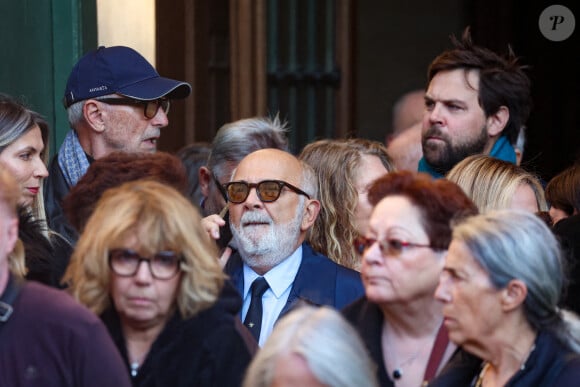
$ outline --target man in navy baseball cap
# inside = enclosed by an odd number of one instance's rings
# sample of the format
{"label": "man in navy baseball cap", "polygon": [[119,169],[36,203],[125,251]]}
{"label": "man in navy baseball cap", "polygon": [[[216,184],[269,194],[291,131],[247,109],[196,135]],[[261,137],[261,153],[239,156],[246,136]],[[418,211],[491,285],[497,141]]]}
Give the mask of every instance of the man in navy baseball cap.
{"label": "man in navy baseball cap", "polygon": [[76,241],[76,233],[66,222],[61,206],[62,201],[71,188],[84,174],[92,161],[103,157],[114,151],[139,152],[155,152],[161,129],[168,125],[168,114],[171,100],[186,98],[191,92],[191,86],[185,82],[161,77],[155,69],[145,58],[132,48],[121,46],[99,47],[80,58],[71,71],[66,86],[63,100],[71,128],[67,134],[58,152],[51,161],[49,167],[49,175],[44,184],[45,209],[50,228],[64,236],[72,242]]}
{"label": "man in navy baseball cap", "polygon": [[64,99],[66,109],[76,102],[115,93],[141,101],[149,101],[164,98],[170,99],[187,97],[192,90],[188,83],[161,77],[149,62],[136,51],[128,47],[118,46],[114,47],[100,47],[82,57],[73,68],[67,82]]}

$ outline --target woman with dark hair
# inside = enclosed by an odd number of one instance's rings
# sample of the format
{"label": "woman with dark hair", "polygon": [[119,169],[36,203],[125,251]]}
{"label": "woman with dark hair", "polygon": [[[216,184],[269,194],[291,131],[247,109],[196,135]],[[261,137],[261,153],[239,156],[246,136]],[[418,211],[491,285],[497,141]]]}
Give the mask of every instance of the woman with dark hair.
{"label": "woman with dark hair", "polygon": [[458,186],[446,180],[435,180],[426,174],[406,171],[390,173],[376,180],[370,187],[368,196],[373,208],[366,235],[359,238],[357,245],[363,256],[361,274],[365,290],[365,297],[345,308],[343,313],[359,332],[378,368],[378,378],[381,386],[419,386],[431,380],[447,362],[455,349],[454,345],[448,342],[440,305],[433,296],[451,237],[451,221],[459,217],[477,213],[477,208]]}
{"label": "woman with dark hair", "polygon": [[554,225],[561,220],[571,216],[580,214],[580,161],[562,171],[551,179],[546,186],[545,193],[546,199],[550,205],[549,213]]}

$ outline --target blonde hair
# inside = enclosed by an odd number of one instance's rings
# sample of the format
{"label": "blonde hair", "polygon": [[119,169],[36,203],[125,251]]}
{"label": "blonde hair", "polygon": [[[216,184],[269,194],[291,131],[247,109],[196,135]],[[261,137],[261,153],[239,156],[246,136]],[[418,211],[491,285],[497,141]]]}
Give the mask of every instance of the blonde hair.
{"label": "blonde hair", "polygon": [[223,284],[225,277],[217,261],[217,249],[202,227],[199,213],[185,197],[174,189],[156,181],[136,180],[106,191],[97,204],[80,237],[63,280],[70,285],[70,291],[75,298],[98,315],[110,306],[109,286],[111,277],[108,262],[109,250],[123,246],[123,242],[130,236],[139,236],[139,250],[152,255],[161,250],[172,250],[182,254],[181,279],[176,298],[177,307],[183,318],[192,317],[200,311],[210,306],[216,301]]}
{"label": "blonde hair", "polygon": [[528,185],[534,192],[539,211],[547,211],[548,208],[541,183],[535,175],[512,163],[481,154],[467,157],[453,167],[446,176],[447,179],[459,185],[477,206],[480,212],[484,213],[494,210],[509,208],[516,190],[520,185]]}
{"label": "blonde hair", "polygon": [[323,384],[330,387],[367,386],[372,387],[378,386],[376,375],[376,368],[358,334],[350,324],[335,310],[327,306],[319,307],[303,306],[294,310],[280,320],[276,325],[272,334],[254,358],[249,367],[243,383],[243,387],[266,387],[271,386],[274,377],[276,360],[278,356],[286,354],[296,354],[303,358],[314,375]]}
{"label": "blonde hair", "polygon": [[[36,126],[40,129],[44,150],[41,157],[45,165],[47,165],[49,152],[49,129],[48,124],[40,114],[28,109],[21,103],[8,95],[0,94],[0,154],[9,146]],[[33,202],[29,209],[36,219],[46,222],[46,218],[43,193],[44,179],[41,179],[38,193],[34,198]],[[43,235],[48,236],[48,234],[45,230]]]}
{"label": "blonde hair", "polygon": [[[17,208],[21,195],[20,187],[16,180],[9,171],[3,168],[0,171],[0,205],[4,205],[8,212],[11,218],[17,218]],[[25,262],[25,256],[24,247],[21,241],[17,240],[13,249],[8,256],[9,269],[13,274],[23,278],[27,272]]]}
{"label": "blonde hair", "polygon": [[332,140],[328,139],[317,141],[306,145],[298,157],[313,168],[316,174],[318,182],[319,198],[322,204],[320,212],[308,236],[308,241],[316,251],[320,252],[339,264],[352,268],[358,268],[360,259],[353,247],[353,243],[358,234],[355,222],[355,211],[358,201],[358,194],[355,184],[356,175],[363,156],[370,155],[378,157],[389,172],[395,169],[383,145],[377,142],[363,139]]}

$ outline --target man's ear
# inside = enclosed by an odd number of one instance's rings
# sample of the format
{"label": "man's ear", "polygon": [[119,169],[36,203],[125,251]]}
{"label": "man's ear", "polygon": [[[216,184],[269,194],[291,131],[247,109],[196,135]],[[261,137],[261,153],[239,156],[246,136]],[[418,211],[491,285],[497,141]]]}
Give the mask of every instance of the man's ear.
{"label": "man's ear", "polygon": [[510,116],[509,109],[505,106],[501,106],[496,113],[488,117],[486,121],[488,135],[491,137],[495,137],[499,136],[507,124],[509,120],[509,114]]}
{"label": "man's ear", "polygon": [[210,170],[205,166],[201,166],[203,167],[200,167],[198,173],[198,177],[200,188],[202,194],[206,199],[209,195],[209,187],[212,181],[211,174]]}
{"label": "man's ear", "polygon": [[514,279],[509,282],[505,288],[501,290],[501,300],[502,310],[506,311],[510,311],[518,308],[524,303],[527,296],[527,288],[526,284],[522,280]]}
{"label": "man's ear", "polygon": [[306,231],[311,228],[315,221],[319,213],[320,209],[320,202],[315,199],[306,199],[306,204],[304,210],[304,215],[302,219],[301,226],[301,231]]}
{"label": "man's ear", "polygon": [[90,99],[86,100],[83,106],[83,116],[85,120],[91,128],[95,131],[100,133],[105,130],[105,124],[103,119],[103,115],[107,113],[100,108],[99,101]]}

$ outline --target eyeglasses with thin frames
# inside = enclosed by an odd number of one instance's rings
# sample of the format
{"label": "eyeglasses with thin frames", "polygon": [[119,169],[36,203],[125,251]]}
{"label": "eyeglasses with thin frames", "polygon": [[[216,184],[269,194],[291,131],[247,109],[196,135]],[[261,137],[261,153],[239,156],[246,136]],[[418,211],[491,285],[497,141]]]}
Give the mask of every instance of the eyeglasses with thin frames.
{"label": "eyeglasses with thin frames", "polygon": [[412,248],[432,248],[431,244],[423,244],[408,242],[393,238],[389,238],[384,240],[378,240],[361,236],[360,236],[355,239],[354,244],[355,250],[362,256],[370,247],[378,242],[380,251],[384,255],[395,256],[400,256],[405,249]]}
{"label": "eyeglasses with thin frames", "polygon": [[131,98],[118,98],[113,97],[109,98],[105,98],[95,99],[101,102],[112,105],[126,105],[130,106],[135,105],[140,105],[143,107],[144,115],[147,119],[151,119],[155,117],[160,107],[161,107],[166,114],[168,114],[170,107],[170,102],[168,98],[163,98],[152,100],[139,100]]}
{"label": "eyeglasses with thin frames", "polygon": [[310,196],[305,192],[299,188],[287,182],[279,180],[266,180],[256,183],[250,183],[243,181],[238,181],[230,182],[224,185],[227,195],[228,200],[232,203],[236,204],[243,203],[247,198],[252,188],[255,188],[258,198],[263,202],[274,202],[279,198],[284,187],[286,187],[298,194],[303,195],[310,199]]}
{"label": "eyeglasses with thin frames", "polygon": [[141,262],[146,262],[153,277],[160,280],[167,280],[172,278],[180,271],[181,267],[182,257],[173,251],[162,251],[158,252],[152,257],[143,257],[133,250],[129,249],[114,249],[109,252],[109,266],[116,275],[123,277],[131,277],[135,275],[139,269]]}

